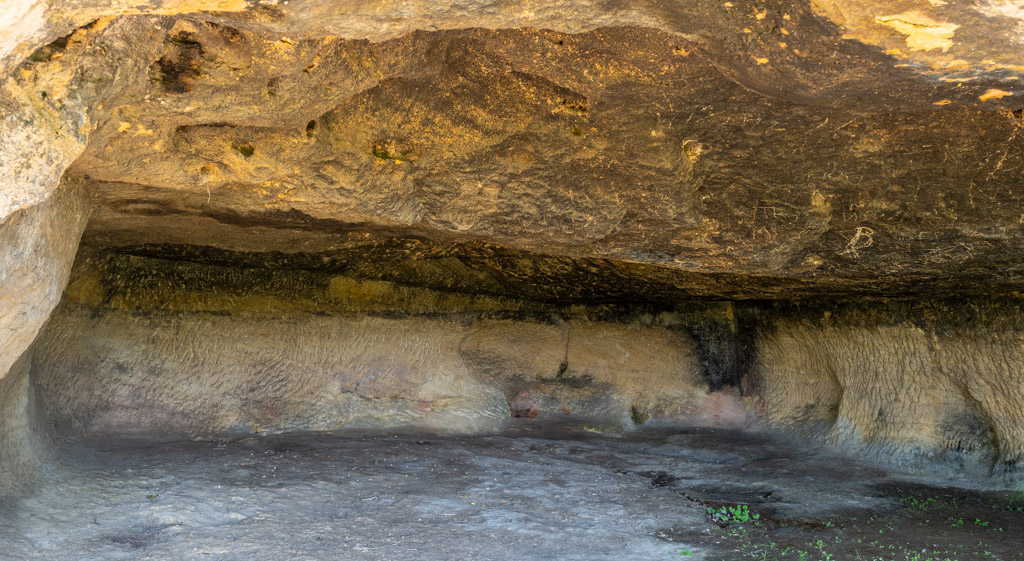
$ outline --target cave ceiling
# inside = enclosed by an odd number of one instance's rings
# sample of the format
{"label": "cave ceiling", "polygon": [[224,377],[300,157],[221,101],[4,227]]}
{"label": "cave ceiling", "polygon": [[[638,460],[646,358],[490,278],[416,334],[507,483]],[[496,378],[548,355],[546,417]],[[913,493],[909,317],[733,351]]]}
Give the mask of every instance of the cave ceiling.
{"label": "cave ceiling", "polygon": [[98,260],[124,255],[207,266],[317,270],[435,288],[547,298],[775,298],[815,295],[1017,291],[1022,285],[1024,132],[1020,19],[994,2],[972,8],[901,2],[696,2],[670,7],[652,3],[565,6],[560,25],[554,3],[530,18],[495,15],[452,17],[440,25],[375,11],[377,34],[360,38],[370,13],[318,2],[249,6],[245,11],[102,17],[37,50],[22,62],[12,79],[43,111],[58,115],[82,109],[77,135],[85,148],[63,176],[88,190],[94,207],[82,241]]}

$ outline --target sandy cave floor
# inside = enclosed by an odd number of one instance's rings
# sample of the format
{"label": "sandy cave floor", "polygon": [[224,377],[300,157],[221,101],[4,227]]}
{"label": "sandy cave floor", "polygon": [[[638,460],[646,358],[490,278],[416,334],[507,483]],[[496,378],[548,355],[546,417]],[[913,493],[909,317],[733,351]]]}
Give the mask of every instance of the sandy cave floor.
{"label": "sandy cave floor", "polygon": [[[138,439],[107,439],[68,443],[44,470],[45,482],[29,497],[0,509],[0,559],[38,560],[480,560],[765,559],[842,560],[846,559],[925,560],[1024,559],[1024,495],[1005,492],[983,492],[915,483],[911,479],[757,434],[717,429],[646,429],[625,433],[570,420],[520,419],[494,435],[454,437],[418,434],[295,434],[224,441],[155,442]],[[727,510],[748,504],[750,519]]]}

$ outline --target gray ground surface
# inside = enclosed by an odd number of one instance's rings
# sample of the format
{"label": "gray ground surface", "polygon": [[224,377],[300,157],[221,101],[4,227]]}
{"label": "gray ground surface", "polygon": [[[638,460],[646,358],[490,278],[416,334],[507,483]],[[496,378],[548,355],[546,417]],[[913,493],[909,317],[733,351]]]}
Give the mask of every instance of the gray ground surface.
{"label": "gray ground surface", "polygon": [[44,485],[29,497],[0,511],[0,558],[24,560],[102,559],[405,560],[524,560],[679,559],[683,547],[695,552],[689,559],[722,557],[699,545],[666,541],[666,535],[708,534],[713,528],[700,501],[766,502],[782,515],[812,517],[849,509],[889,508],[870,486],[890,478],[886,473],[747,432],[704,429],[647,429],[621,434],[578,423],[532,419],[514,421],[499,435],[451,437],[417,434],[363,435],[297,434],[217,442],[154,442],[114,439],[69,443],[46,469]]}

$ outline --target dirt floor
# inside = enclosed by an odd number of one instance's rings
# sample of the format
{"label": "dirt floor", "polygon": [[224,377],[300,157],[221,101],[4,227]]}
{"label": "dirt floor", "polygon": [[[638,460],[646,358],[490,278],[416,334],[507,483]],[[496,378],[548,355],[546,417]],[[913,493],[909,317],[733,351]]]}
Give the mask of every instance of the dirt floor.
{"label": "dirt floor", "polygon": [[762,435],[714,429],[647,429],[624,433],[580,422],[539,418],[513,420],[501,434],[467,437],[414,434],[298,434],[214,442],[164,442],[112,439],[68,443],[44,471],[45,482],[27,498],[0,509],[0,559],[25,560],[504,560],[655,560],[668,559],[917,560],[1024,559],[1024,494],[980,492],[941,486],[820,453]]}

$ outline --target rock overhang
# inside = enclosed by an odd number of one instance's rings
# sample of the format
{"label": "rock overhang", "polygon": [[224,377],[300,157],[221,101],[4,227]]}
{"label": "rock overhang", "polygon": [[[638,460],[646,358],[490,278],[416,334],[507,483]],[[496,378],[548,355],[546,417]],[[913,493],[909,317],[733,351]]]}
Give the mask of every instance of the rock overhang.
{"label": "rock overhang", "polygon": [[[1010,248],[1019,242],[1016,186],[1022,161],[1021,120],[1012,97],[982,100],[992,83],[946,83],[888,63],[884,56],[831,35],[833,53],[857,62],[818,84],[824,59],[782,68],[794,75],[765,81],[747,63],[726,58],[706,44],[648,28],[608,28],[577,34],[524,30],[418,32],[378,43],[337,39],[274,40],[211,21],[137,16],[100,33],[101,43],[141,27],[154,34],[147,70],[102,102],[103,119],[94,118],[88,146],[66,175],[89,183],[97,204],[86,239],[121,246],[198,246],[245,253],[293,247],[327,248],[356,239],[427,239],[455,245],[480,241],[515,250],[576,259],[607,259],[630,264],[650,264],[681,273],[736,274],[864,292],[894,292],[909,278],[981,291],[1009,289],[1017,278]],[[73,80],[104,91],[104,78],[83,74]],[[63,103],[58,94],[31,83],[50,105]]]}
{"label": "rock overhang", "polygon": [[[470,342],[493,321],[554,335],[575,324],[590,354],[669,333],[676,343],[653,345],[661,353],[683,352],[684,385],[655,398],[636,389],[673,368],[635,365],[618,355],[576,372],[579,359],[548,360],[535,373],[505,355],[570,345],[556,337],[540,345],[448,348],[442,362],[467,371],[467,411],[590,411],[631,424],[659,418],[753,423],[811,436],[858,453],[975,462],[1011,482],[1020,464],[1016,362],[1024,145],[1019,56],[1012,46],[1016,14],[995,2],[971,9],[943,4],[697,2],[676,5],[552,3],[528,9],[498,3],[473,7],[440,3],[382,15],[380,6],[293,2],[287,5],[222,6],[242,11],[177,14],[196,6],[157,6],[152,14],[118,15],[109,7],[91,6],[31,37],[65,35],[18,61],[5,85],[10,180],[1,200],[9,211],[49,198],[51,223],[41,228],[9,218],[4,229],[41,247],[35,266],[13,245],[4,260],[24,277],[25,264],[53,272],[52,297],[43,304],[31,290],[10,296],[27,309],[5,354],[16,361],[50,313],[83,235],[64,305],[43,333],[34,380],[66,380],[62,357],[96,354],[99,363],[81,362],[97,383],[113,389],[95,402],[65,403],[69,385],[50,385],[41,402],[71,412],[61,426],[217,432],[224,418],[190,424],[182,395],[199,371],[153,349],[175,347],[175,335],[227,332],[288,354],[254,325],[302,325],[313,342],[366,328],[382,337],[397,330],[427,346],[461,332]],[[300,427],[304,418],[329,426],[350,414],[432,422],[439,381],[410,377],[409,388],[429,388],[389,410],[308,400],[285,381],[244,403],[211,397],[204,411],[235,410],[245,426]],[[382,350],[361,357],[377,366],[308,379],[363,403],[395,393],[356,378],[416,369]],[[903,404],[884,415],[871,407],[889,385]],[[209,379],[254,386],[257,367]],[[164,372],[162,383],[129,379],[140,372]],[[922,418],[914,431],[897,426],[899,415]],[[153,327],[148,339],[132,344],[142,325]],[[115,359],[133,345],[148,351]],[[288,368],[317,370],[299,359]]]}

